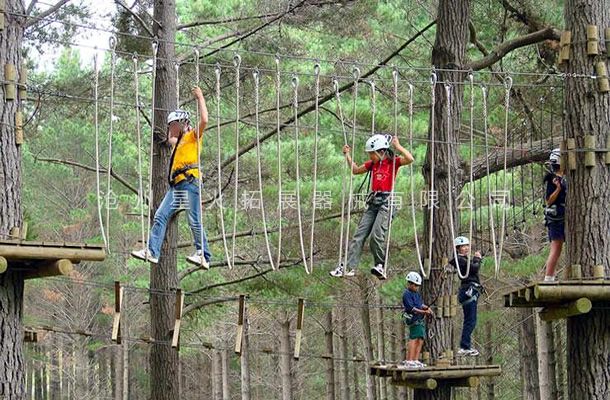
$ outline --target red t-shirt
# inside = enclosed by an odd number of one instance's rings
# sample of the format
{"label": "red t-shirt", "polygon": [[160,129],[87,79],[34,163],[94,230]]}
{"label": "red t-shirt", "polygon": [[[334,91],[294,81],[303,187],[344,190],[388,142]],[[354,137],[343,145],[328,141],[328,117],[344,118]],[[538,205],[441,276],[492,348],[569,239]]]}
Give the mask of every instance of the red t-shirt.
{"label": "red t-shirt", "polygon": [[[366,169],[370,171],[372,169],[371,185],[372,191],[388,192],[392,191],[392,188],[397,172],[401,165],[402,157],[395,157],[395,159],[387,158],[374,164],[372,160],[367,161],[364,165]],[[394,170],[391,169],[394,165]]]}

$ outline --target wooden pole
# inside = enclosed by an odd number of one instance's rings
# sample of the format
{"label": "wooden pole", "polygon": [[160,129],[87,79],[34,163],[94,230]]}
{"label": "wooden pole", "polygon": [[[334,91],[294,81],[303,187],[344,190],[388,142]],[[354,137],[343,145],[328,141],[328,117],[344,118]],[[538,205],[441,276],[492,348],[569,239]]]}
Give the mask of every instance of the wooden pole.
{"label": "wooden pole", "polygon": [[181,289],[177,289],[176,295],[175,312],[175,318],[173,334],[172,339],[172,348],[179,350],[180,348],[180,335],[181,319],[183,310],[184,300],[184,294]]}
{"label": "wooden pole", "polygon": [[438,382],[434,379],[429,378],[429,379],[424,380],[420,381],[406,381],[405,384],[408,387],[414,389],[433,390],[437,388],[438,386]]}
{"label": "wooden pole", "polygon": [[67,259],[60,259],[58,260],[51,261],[42,264],[34,270],[28,271],[24,274],[24,279],[34,279],[47,277],[56,276],[60,275],[67,276],[71,274],[73,270],[73,265],[71,261]]}
{"label": "wooden pole", "polygon": [[590,299],[586,298],[581,298],[567,304],[559,306],[553,307],[548,307],[543,309],[540,313],[540,318],[544,321],[551,321],[559,319],[563,319],[578,315],[585,314],[589,312],[592,307],[592,303]]}
{"label": "wooden pole", "polygon": [[300,356],[300,351],[302,339],[302,331],[304,319],[304,299],[300,298],[298,300],[297,312],[296,331],[295,341],[294,348],[294,359],[298,360]]}
{"label": "wooden pole", "polygon": [[120,325],[121,319],[121,311],[122,305],[123,289],[119,281],[115,281],[115,308],[114,312],[112,334],[111,339],[118,344],[121,344],[121,329]]}
{"label": "wooden pole", "polygon": [[25,259],[32,260],[67,259],[75,262],[84,261],[103,261],[106,257],[104,248],[80,248],[58,247],[32,246],[25,246],[2,243],[0,243],[0,255],[8,259]]}
{"label": "wooden pole", "polygon": [[546,301],[565,301],[576,300],[584,297],[594,301],[599,301],[610,300],[610,285],[557,285],[536,285],[534,288],[534,294],[536,299]]}
{"label": "wooden pole", "polygon": [[243,342],[244,326],[245,300],[245,295],[239,295],[238,316],[238,322],[236,335],[236,339],[235,352],[237,355],[241,355],[241,351]]}
{"label": "wooden pole", "polygon": [[446,380],[442,382],[445,385],[456,387],[461,387],[474,388],[479,386],[480,382],[480,378],[474,376],[472,377],[457,379]]}

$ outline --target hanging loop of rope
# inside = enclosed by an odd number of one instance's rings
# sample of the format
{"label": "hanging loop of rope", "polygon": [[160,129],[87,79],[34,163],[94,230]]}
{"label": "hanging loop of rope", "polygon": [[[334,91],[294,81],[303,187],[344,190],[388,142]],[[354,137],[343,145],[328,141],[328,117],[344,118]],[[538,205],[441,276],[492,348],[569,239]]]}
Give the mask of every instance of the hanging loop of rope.
{"label": "hanging loop of rope", "polygon": [[429,276],[432,262],[434,214],[436,195],[434,182],[435,184],[435,111],[437,75],[435,69],[433,68],[430,76],[431,90],[431,102],[430,125],[430,140],[429,144],[431,157],[430,158],[430,187],[427,196],[427,200],[429,211],[429,224],[428,228],[429,232],[428,243],[428,255],[427,262],[428,271],[424,275],[424,277]]}
{"label": "hanging loop of rope", "polygon": [[222,152],[221,129],[221,115],[220,111],[221,97],[221,67],[219,63],[217,63],[214,70],[216,79],[215,89],[216,101],[216,120],[217,154],[217,202],[219,210],[220,222],[223,245],[228,268],[233,269],[233,261],[230,256],[225,225],[223,196],[222,179]]}
{"label": "hanging loop of rope", "polygon": [[281,134],[281,113],[280,109],[281,105],[281,81],[280,58],[277,54],[275,58],[276,70],[275,84],[276,98],[276,129],[277,143],[278,177],[278,208],[277,206],[278,214],[278,239],[276,263],[279,266],[281,260],[282,240],[282,233],[283,229],[282,222],[282,161]]}
{"label": "hanging loop of rope", "polygon": [[94,100],[95,104],[94,111],[95,141],[96,178],[96,182],[98,217],[99,224],[102,237],[105,247],[108,247],[108,241],[106,236],[102,214],[101,194],[100,187],[100,166],[99,159],[100,161],[99,128],[99,69],[97,48],[96,46],[94,57]]}
{"label": "hanging loop of rope", "polygon": [[138,177],[138,200],[140,208],[141,236],[141,243],[146,244],[145,231],[144,206],[145,200],[143,189],[142,164],[141,133],[141,126],[140,113],[141,107],[139,97],[139,88],[138,65],[138,57],[135,52],[132,57],[133,64],[135,92],[135,117],[136,129],[137,145],[138,159],[137,163]]}
{"label": "hanging loop of rope", "polygon": [[241,56],[236,53],[233,58],[233,62],[235,69],[236,102],[235,119],[235,144],[236,148],[235,165],[235,175],[233,211],[232,240],[232,244],[231,259],[234,260],[236,253],[237,216],[238,202],[239,176],[240,156],[239,158],[240,135],[240,88],[241,72],[240,68],[241,64]]}
{"label": "hanging loop of rope", "polygon": [[299,231],[299,237],[302,259],[305,270],[307,274],[311,273],[310,269],[308,265],[304,242],[302,218],[301,213],[300,181],[299,142],[299,132],[298,97],[299,79],[297,75],[293,75],[291,82],[293,89],[293,99],[294,121],[295,143],[295,156],[296,198],[297,215]]}
{"label": "hanging loop of rope", "polygon": [[[156,102],[155,102],[157,62],[158,46],[158,42],[154,39],[151,43],[153,56],[152,59],[152,83],[151,112],[151,133],[149,155],[149,165],[148,200],[148,212],[147,219],[148,217],[147,232],[147,238],[150,238],[153,201],[153,190],[152,186],[153,172],[152,168],[153,164],[155,133],[155,114]],[[148,242],[144,244],[148,247]],[[148,258],[148,250],[146,253]]]}
{"label": "hanging loop of rope", "polygon": [[[345,225],[344,246],[343,245],[344,253],[343,265],[346,269],[347,267],[348,247],[350,235],[350,227],[352,207],[353,197],[353,181],[354,175],[351,166],[348,166],[349,172],[349,178],[348,193],[349,193],[347,205],[347,216]],[[358,90],[361,73],[360,69],[358,67],[354,67],[352,71],[353,79],[353,94],[352,125],[351,148],[353,151],[355,144],[357,117],[357,106]]]}
{"label": "hanging loop of rope", "polygon": [[260,131],[259,111],[260,105],[259,91],[260,87],[260,76],[259,69],[255,68],[252,73],[254,82],[255,102],[255,120],[256,142],[257,169],[258,175],[258,180],[259,196],[261,211],[261,215],[263,226],[263,230],[266,246],[269,261],[272,271],[276,269],[272,254],[267,226],[266,217],[265,206],[263,192],[263,186],[261,154]]}
{"label": "hanging loop of rope", "polygon": [[[345,216],[346,183],[347,177],[347,173],[349,173],[349,167],[346,162],[342,161],[342,178],[341,207],[340,232],[339,243],[339,252],[338,261],[340,265],[343,258],[343,242],[344,238]],[[336,77],[333,77],[332,82],[335,95],[339,118],[341,123],[341,127],[343,135],[344,145],[348,145],[348,141],[343,112],[342,110],[340,94],[340,88],[339,83]],[[349,197],[351,198],[351,193]]]}
{"label": "hanging loop of rope", "polygon": [[116,61],[116,44],[117,42],[115,37],[111,36],[109,39],[109,46],[111,54],[110,92],[109,126],[108,137],[108,154],[106,192],[106,233],[108,252],[110,249],[110,221],[111,199],[113,195],[111,178],[112,174],[112,155],[113,145],[114,117],[113,113],[114,111],[114,96]]}
{"label": "hanging loop of rope", "polygon": [[376,86],[374,80],[367,81],[368,82],[371,88],[371,134],[372,136],[375,132],[375,128],[376,106]]}
{"label": "hanging loop of rope", "polygon": [[[469,183],[469,191],[474,191],[474,178],[472,165],[474,165],[474,112],[475,108],[474,95],[474,76],[471,70],[468,75],[468,79],[470,87],[470,147],[469,151],[470,155],[470,165],[469,172],[470,176]],[[474,204],[474,196],[468,191],[469,217],[469,231],[468,238],[472,243],[473,231],[473,223],[475,211]],[[470,251],[467,256],[467,266],[466,276],[468,276],[470,271],[469,270],[472,257],[472,246]],[[457,267],[459,272],[459,266],[455,266]]]}
{"label": "hanging loop of rope", "polygon": [[[411,210],[412,222],[414,233],[414,237],[418,262],[420,270],[424,278],[429,277],[426,273],[422,259],[417,229],[417,225],[415,205],[416,201],[415,198],[414,167],[412,162],[409,166],[410,195],[411,203]],[[409,107],[408,111],[409,119],[409,147],[413,149],[413,101],[414,87],[410,82],[408,85],[409,91]]]}
{"label": "hanging loop of rope", "polygon": [[312,273],[313,269],[314,246],[315,224],[316,211],[318,198],[317,193],[317,181],[318,159],[319,131],[319,124],[320,114],[319,109],[320,87],[320,63],[314,63],[315,89],[315,119],[314,146],[313,159],[314,163],[313,168],[313,173],[312,198],[311,205],[312,209],[311,214],[311,221],[310,240],[309,244],[310,250],[309,254],[310,270]]}
{"label": "hanging loop of rope", "polygon": [[[204,256],[204,229],[203,224],[202,189],[203,183],[202,176],[201,153],[201,145],[203,132],[201,132],[199,127],[201,119],[198,102],[196,102],[196,116],[195,129],[197,133],[197,162],[199,174],[198,191],[199,204],[198,205],[200,209],[199,215],[200,235],[200,241],[202,248],[201,250],[202,254],[200,265],[201,269],[206,267]],[[195,55],[195,86],[199,87],[200,74],[199,57],[199,51],[196,47],[194,51]],[[178,92],[179,94],[179,87]]]}

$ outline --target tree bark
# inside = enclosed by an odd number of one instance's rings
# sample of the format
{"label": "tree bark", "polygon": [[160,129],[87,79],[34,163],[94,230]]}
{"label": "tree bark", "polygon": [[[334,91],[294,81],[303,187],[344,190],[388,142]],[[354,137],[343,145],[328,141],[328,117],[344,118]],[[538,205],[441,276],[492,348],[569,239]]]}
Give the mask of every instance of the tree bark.
{"label": "tree bark", "polygon": [[538,376],[538,361],[536,349],[536,337],[535,320],[536,316],[534,311],[528,307],[520,309],[520,320],[521,320],[519,336],[519,348],[521,363],[522,398],[524,400],[540,400],[540,390]]}
{"label": "tree bark", "polygon": [[[23,346],[22,309],[23,303],[23,275],[8,268],[8,271],[0,275],[0,328],[1,335],[0,346],[0,397],[7,400],[22,399],[26,397]],[[0,121],[4,122],[0,126],[0,163],[3,167],[0,173],[0,237],[6,237],[12,227],[20,227],[22,222],[21,203],[21,152],[15,141],[15,115],[19,106],[18,100],[5,100],[5,86],[0,84]],[[23,34],[22,18],[5,13],[5,29],[0,31],[0,65],[13,64],[18,72],[23,63],[21,53]],[[9,12],[23,15],[24,9],[22,0],[5,0],[5,9]]]}
{"label": "tree bark", "polygon": [[366,378],[366,390],[367,400],[374,400],[376,392],[376,384],[375,380],[368,372],[368,367],[374,360],[370,315],[369,309],[370,297],[374,289],[367,277],[359,277],[359,284],[361,291],[361,297],[363,305],[360,310],[363,333],[363,340],[365,351],[365,357],[366,363],[364,371]]}
{"label": "tree bark", "polygon": [[250,400],[251,396],[250,381],[249,356],[249,347],[248,322],[246,317],[244,317],[244,329],[243,336],[242,351],[240,359],[241,367],[241,396],[242,400]]}
{"label": "tree bark", "polygon": [[[175,96],[176,78],[173,63],[175,59],[176,7],[174,0],[155,0],[153,14],[153,19],[159,23],[153,23],[153,32],[158,39],[158,53],[155,86],[154,132],[155,132],[154,154],[152,162],[152,183],[153,187],[152,210],[156,211],[168,188],[167,173],[171,149],[167,146],[161,143],[166,131],[165,123],[167,111],[177,108]],[[164,343],[171,342],[173,330],[175,297],[152,292],[150,298],[152,337],[161,343],[152,345],[150,356],[151,372],[150,379],[152,400],[178,400],[180,396],[179,352]],[[150,284],[153,290],[169,291],[179,286],[176,259],[177,254],[176,249],[177,227],[173,218],[168,225],[165,238],[161,251],[160,263],[151,268]]]}
{"label": "tree bark", "polygon": [[222,379],[222,400],[230,400],[230,396],[229,373],[229,363],[228,350],[224,349],[221,352],[221,357]]}
{"label": "tree bark", "polygon": [[[360,394],[358,374],[359,368],[358,364],[354,361],[353,364],[353,380],[354,396],[354,400],[360,400],[361,398]],[[355,340],[353,343],[352,352],[353,360],[357,359],[357,350],[356,352],[357,346]],[[368,374],[368,365],[366,368]]]}
{"label": "tree bark", "polygon": [[[605,276],[610,276],[610,214],[608,206],[610,202],[610,169],[604,162],[603,153],[595,153],[595,168],[584,167],[584,153],[576,153],[576,170],[567,172],[567,179],[570,185],[567,195],[566,226],[567,265],[580,264],[583,268],[583,277],[592,277],[592,266],[604,264]],[[568,398],[572,400],[598,400],[610,398],[610,352],[610,308],[594,306],[590,313],[567,319],[567,330]],[[594,135],[596,148],[605,148],[607,135],[610,130],[610,94],[598,92],[597,82],[589,79],[566,79],[564,93],[564,130],[570,138],[574,138],[578,149],[585,147],[584,135]],[[564,12],[566,30],[570,31],[577,42],[572,46],[571,56],[566,68],[566,73],[590,74],[597,62],[608,64],[605,53],[600,51],[600,56],[594,57],[586,55],[586,28],[589,24],[604,28],[610,26],[610,0],[567,0]],[[605,46],[602,39],[600,43],[603,52]]]}
{"label": "tree bark", "polygon": [[[434,189],[438,196],[438,203],[434,210],[434,223],[430,224],[430,212],[424,212],[425,237],[427,242],[431,232],[433,238],[430,264],[432,268],[429,280],[424,284],[422,293],[426,304],[432,304],[440,295],[449,295],[442,263],[443,258],[449,258],[453,243],[448,202],[449,196],[455,201],[458,195],[457,190],[461,177],[457,145],[448,149],[445,143],[454,143],[458,140],[463,97],[463,85],[452,85],[449,100],[443,83],[438,83],[435,87],[435,106],[430,118],[434,125],[434,158],[432,154],[432,145],[428,146],[423,172],[428,191],[431,187],[432,168],[434,164]],[[468,23],[471,12],[470,0],[439,0],[436,37],[432,52],[432,65],[444,71],[437,71],[438,82],[464,82],[465,74],[458,71],[465,63],[465,54],[469,39]],[[437,359],[444,350],[451,349],[451,318],[434,318],[427,328],[429,332],[425,347],[430,351],[432,359]],[[435,390],[415,390],[415,399],[420,400],[428,399],[447,400],[451,399],[451,387],[441,386]],[[457,227],[458,216],[457,205],[453,208],[453,220]],[[429,129],[429,138],[431,141],[433,132]],[[428,249],[429,243],[425,243],[424,249]],[[452,178],[452,187],[448,186]]]}
{"label": "tree bark", "polygon": [[340,319],[341,327],[341,335],[340,352],[342,360],[341,363],[340,380],[341,400],[350,400],[349,376],[348,351],[348,336],[346,316],[347,315],[343,314]]}
{"label": "tree bark", "polygon": [[554,340],[552,322],[542,321],[537,315],[536,317],[538,360],[538,367],[540,387],[540,399],[556,400],[557,389],[555,375],[555,369],[556,363],[554,349]]}
{"label": "tree bark", "polygon": [[331,310],[326,313],[325,341],[326,347],[326,355],[330,357],[326,359],[326,400],[335,400],[335,393],[336,389],[335,380],[334,357],[333,328],[333,315]]}
{"label": "tree bark", "polygon": [[220,353],[218,350],[212,350],[212,380],[213,400],[222,400],[222,363]]}
{"label": "tree bark", "polygon": [[[376,311],[377,323],[377,346],[378,358],[380,362],[385,362],[386,359],[385,354],[385,342],[384,315],[383,308],[379,307]],[[387,387],[386,385],[387,381],[385,378],[381,378],[378,380],[380,399],[387,399]],[[383,302],[381,298],[378,293],[377,297],[379,305],[383,306]]]}
{"label": "tree bark", "polygon": [[565,321],[557,321],[555,324],[555,348],[557,363],[556,372],[557,370],[557,382],[558,398],[563,399],[567,399],[566,393],[566,389],[565,385],[566,379],[566,372],[565,368],[566,364],[566,355],[564,338],[565,336]]}
{"label": "tree bark", "polygon": [[[493,331],[491,319],[485,322],[485,338],[486,346],[485,350],[487,354],[486,361],[488,365],[493,365],[494,361],[493,355],[495,351],[494,347],[493,338]],[[487,379],[486,388],[487,400],[495,400],[495,377],[490,377]],[[491,304],[487,308],[490,312],[491,308]],[[483,397],[479,395],[479,399]]]}
{"label": "tree bark", "polygon": [[[127,341],[123,340],[121,344],[122,356],[122,400],[129,400],[130,396],[130,390],[129,384],[130,380],[129,367],[129,345]],[[127,333],[127,326],[122,326],[123,332]]]}
{"label": "tree bark", "polygon": [[282,400],[293,400],[292,385],[291,365],[290,336],[290,319],[286,318],[281,324],[280,343],[280,371],[282,383]]}

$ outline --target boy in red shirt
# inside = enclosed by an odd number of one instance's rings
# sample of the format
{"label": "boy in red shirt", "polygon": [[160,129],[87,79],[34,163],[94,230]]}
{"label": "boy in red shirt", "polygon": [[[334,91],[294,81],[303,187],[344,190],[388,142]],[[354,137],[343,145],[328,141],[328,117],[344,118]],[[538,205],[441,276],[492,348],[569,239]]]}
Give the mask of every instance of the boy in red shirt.
{"label": "boy in red shirt", "polygon": [[[369,160],[360,166],[353,162],[350,153],[350,146],[345,145],[343,149],[344,154],[353,174],[357,175],[371,172],[371,191],[367,197],[367,206],[355,234],[348,247],[347,266],[340,265],[330,273],[333,277],[354,276],[356,267],[359,263],[364,243],[371,232],[370,246],[374,261],[374,265],[370,272],[382,280],[386,279],[385,268],[385,241],[388,228],[390,213],[390,197],[398,170],[402,166],[412,163],[414,159],[410,152],[400,145],[398,138],[388,135],[376,134],[367,140],[365,148],[369,156]],[[390,139],[394,149],[402,155],[396,157],[390,147]]]}

